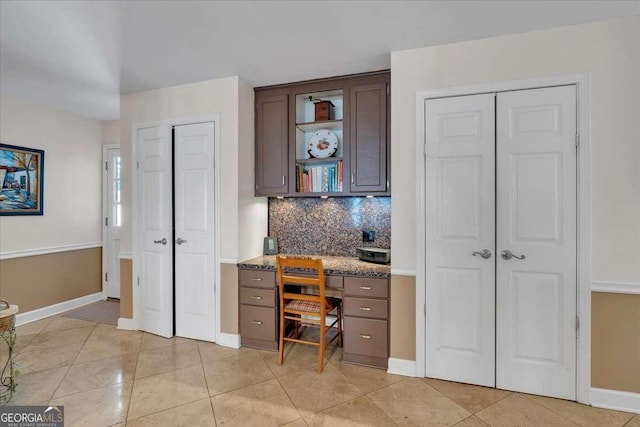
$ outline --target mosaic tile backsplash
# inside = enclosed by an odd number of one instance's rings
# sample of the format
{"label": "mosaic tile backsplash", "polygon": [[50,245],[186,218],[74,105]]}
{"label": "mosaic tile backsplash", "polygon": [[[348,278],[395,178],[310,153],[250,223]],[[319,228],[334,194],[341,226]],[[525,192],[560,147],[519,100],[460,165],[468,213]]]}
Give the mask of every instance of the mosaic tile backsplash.
{"label": "mosaic tile backsplash", "polygon": [[[279,252],[316,255],[356,256],[356,247],[375,247],[389,249],[391,238],[391,197],[365,198],[361,197],[323,198],[301,198],[269,199],[269,235],[278,238]],[[375,230],[375,241],[366,243],[362,241],[362,230]]]}

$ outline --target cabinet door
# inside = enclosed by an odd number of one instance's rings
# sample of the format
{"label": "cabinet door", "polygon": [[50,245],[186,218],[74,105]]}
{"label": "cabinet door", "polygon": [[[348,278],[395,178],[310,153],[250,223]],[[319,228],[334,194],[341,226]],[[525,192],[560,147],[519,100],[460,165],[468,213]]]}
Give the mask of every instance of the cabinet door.
{"label": "cabinet door", "polygon": [[349,101],[350,105],[350,169],[351,173],[350,180],[350,193],[379,193],[388,191],[387,158],[387,81],[353,86],[350,89]]}
{"label": "cabinet door", "polygon": [[288,192],[288,94],[283,94],[264,96],[256,93],[256,196],[286,195]]}

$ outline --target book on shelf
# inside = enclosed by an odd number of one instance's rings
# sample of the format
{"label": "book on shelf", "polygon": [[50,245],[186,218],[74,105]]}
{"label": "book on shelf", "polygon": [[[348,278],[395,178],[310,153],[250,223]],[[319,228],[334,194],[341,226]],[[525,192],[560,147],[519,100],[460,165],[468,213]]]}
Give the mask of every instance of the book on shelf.
{"label": "book on shelf", "polygon": [[333,164],[323,165],[306,165],[300,164],[296,165],[296,192],[301,192],[305,193],[315,192],[330,193],[342,191],[343,173],[343,167],[342,160]]}

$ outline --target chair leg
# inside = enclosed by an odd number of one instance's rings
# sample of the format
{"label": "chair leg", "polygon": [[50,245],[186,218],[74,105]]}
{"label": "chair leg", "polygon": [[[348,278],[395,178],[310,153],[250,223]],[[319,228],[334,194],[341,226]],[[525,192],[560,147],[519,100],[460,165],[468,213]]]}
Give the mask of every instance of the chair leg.
{"label": "chair leg", "polygon": [[337,308],[338,322],[338,335],[339,333],[338,342],[338,346],[341,347],[343,346],[343,341],[342,320],[342,304],[340,303]]}
{"label": "chair leg", "polygon": [[283,365],[284,351],[284,342],[285,324],[286,320],[284,318],[284,314],[282,311],[280,314],[280,321],[279,342],[279,365]]}
{"label": "chair leg", "polygon": [[319,354],[319,358],[318,373],[322,373],[324,365],[324,358],[326,334],[327,330],[326,325],[326,320],[325,316],[321,316],[320,327],[320,337]]}

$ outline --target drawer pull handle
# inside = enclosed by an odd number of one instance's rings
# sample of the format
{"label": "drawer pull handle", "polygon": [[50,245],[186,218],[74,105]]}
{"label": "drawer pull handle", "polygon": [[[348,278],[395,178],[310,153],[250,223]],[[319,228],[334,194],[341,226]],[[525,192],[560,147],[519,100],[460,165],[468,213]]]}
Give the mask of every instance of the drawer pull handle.
{"label": "drawer pull handle", "polygon": [[362,339],[371,339],[372,337],[371,335],[359,334],[358,337]]}
{"label": "drawer pull handle", "polygon": [[253,320],[250,322],[256,325],[262,325],[262,321],[254,320]]}
{"label": "drawer pull handle", "polygon": [[250,280],[255,281],[262,281],[262,278],[253,278]]}
{"label": "drawer pull handle", "polygon": [[255,300],[262,300],[262,296],[252,296],[251,298]]}
{"label": "drawer pull handle", "polygon": [[359,289],[364,290],[370,290],[373,288],[370,286],[359,286]]}
{"label": "drawer pull handle", "polygon": [[358,308],[362,311],[370,311],[373,309],[370,307],[360,307]]}

